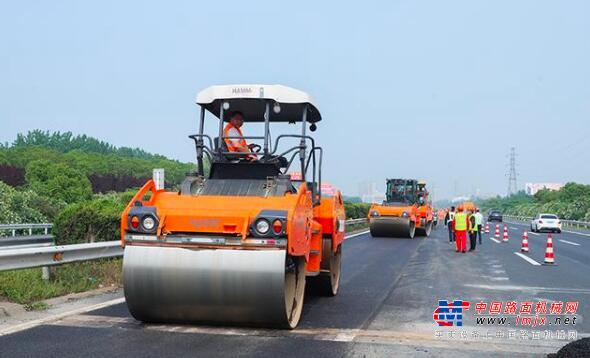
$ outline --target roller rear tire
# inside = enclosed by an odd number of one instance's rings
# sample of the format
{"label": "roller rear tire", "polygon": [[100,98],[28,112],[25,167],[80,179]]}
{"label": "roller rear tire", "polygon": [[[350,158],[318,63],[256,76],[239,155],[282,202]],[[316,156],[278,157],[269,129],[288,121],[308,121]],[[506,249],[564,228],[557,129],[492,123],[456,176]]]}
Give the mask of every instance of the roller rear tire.
{"label": "roller rear tire", "polygon": [[430,236],[432,229],[432,221],[429,221],[424,228],[417,228],[416,230],[416,234],[420,236],[424,236],[426,237]]}
{"label": "roller rear tire", "polygon": [[329,297],[336,296],[338,293],[340,282],[341,269],[342,251],[342,245],[339,246],[335,252],[332,249],[332,243],[331,239],[323,239],[323,246],[322,262],[321,266],[322,272],[318,276],[311,278],[310,283],[314,286],[314,290],[320,295]]}

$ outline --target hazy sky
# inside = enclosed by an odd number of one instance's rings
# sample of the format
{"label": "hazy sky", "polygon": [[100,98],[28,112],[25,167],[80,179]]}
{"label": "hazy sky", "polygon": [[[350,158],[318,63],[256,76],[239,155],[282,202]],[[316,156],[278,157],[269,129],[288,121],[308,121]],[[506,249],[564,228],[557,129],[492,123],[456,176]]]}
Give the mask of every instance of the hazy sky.
{"label": "hazy sky", "polygon": [[0,16],[0,141],[12,141],[17,133],[37,128],[89,134],[120,146],[135,146],[185,161],[194,161],[194,148],[186,136],[196,131],[197,108],[193,100],[198,91],[212,84],[243,83],[280,83],[309,92],[315,97],[324,118],[315,134],[325,150],[324,178],[338,185],[349,195],[356,195],[359,181],[376,181],[383,189],[385,177],[417,177],[435,184],[437,199],[478,189],[485,193],[506,193],[507,154],[511,145],[517,147],[520,185],[526,181],[570,181],[589,182],[590,122],[590,1],[437,1],[410,1],[352,2],[304,1],[291,2],[263,1],[152,2],[144,1],[18,1],[4,2]]}

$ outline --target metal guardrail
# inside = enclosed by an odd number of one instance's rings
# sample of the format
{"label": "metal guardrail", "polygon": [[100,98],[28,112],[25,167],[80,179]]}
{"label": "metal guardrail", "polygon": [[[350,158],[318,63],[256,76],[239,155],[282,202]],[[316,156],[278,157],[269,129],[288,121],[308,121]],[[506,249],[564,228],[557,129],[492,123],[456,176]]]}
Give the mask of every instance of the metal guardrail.
{"label": "metal guardrail", "polygon": [[34,228],[42,229],[46,229],[45,228],[51,229],[54,225],[51,223],[25,223],[23,224],[0,224],[0,230],[25,229]]}
{"label": "metal guardrail", "polygon": [[[0,224],[0,251],[29,248],[49,247],[55,245],[54,236],[49,233],[53,226],[51,223],[28,223],[24,224]],[[42,279],[48,281],[50,277],[49,267],[43,264],[42,269]],[[42,234],[38,234],[41,230]]]}
{"label": "metal guardrail", "polygon": [[22,248],[6,250],[0,250],[0,271],[17,269],[30,268],[45,266],[51,266],[75,262],[92,260],[104,258],[119,257],[123,255],[123,249],[119,240],[113,241],[45,247]]}
{"label": "metal guardrail", "polygon": [[[46,247],[24,247],[6,249],[0,250],[0,271],[29,268],[53,266],[68,263],[115,257],[122,257],[124,252],[120,240],[113,241],[90,243],[52,246]],[[356,224],[366,222],[366,218],[350,219],[345,221],[346,225]],[[0,228],[4,227],[9,225],[0,225]]]}
{"label": "metal guardrail", "polygon": [[[586,229],[590,229],[590,222],[581,221],[569,220],[560,219],[561,222],[563,226],[570,227]],[[516,215],[504,215],[505,218],[521,221],[529,222],[533,220],[533,217]]]}
{"label": "metal guardrail", "polygon": [[588,229],[590,229],[590,222],[579,221],[569,220],[561,220],[561,221],[565,226],[572,227]]}
{"label": "metal guardrail", "polygon": [[54,225],[50,223],[29,223],[27,224],[0,224],[0,249],[10,248],[14,246],[33,246],[35,245],[42,246],[54,245],[54,237],[49,232]]}
{"label": "metal guardrail", "polygon": [[346,225],[350,225],[362,223],[366,223],[367,222],[367,218],[360,218],[356,219],[349,219],[345,221],[345,223]]}
{"label": "metal guardrail", "polygon": [[0,250],[28,247],[41,246],[50,246],[55,244],[53,235],[38,235],[16,236],[0,237]]}

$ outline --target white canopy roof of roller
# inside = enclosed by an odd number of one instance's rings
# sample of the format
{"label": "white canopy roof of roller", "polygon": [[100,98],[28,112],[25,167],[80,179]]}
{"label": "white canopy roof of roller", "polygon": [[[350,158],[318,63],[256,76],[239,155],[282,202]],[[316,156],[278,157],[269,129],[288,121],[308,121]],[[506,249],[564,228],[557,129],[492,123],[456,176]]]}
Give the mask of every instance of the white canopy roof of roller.
{"label": "white canopy roof of roller", "polygon": [[[311,96],[305,92],[282,85],[244,84],[222,85],[212,86],[198,93],[196,103],[202,106],[215,116],[219,118],[222,102],[228,102],[229,106],[227,112],[239,111],[243,113],[245,122],[263,122],[266,108],[266,100],[271,100],[270,122],[301,122],[303,111],[307,104],[307,121],[311,123],[321,121],[321,115]],[[229,120],[229,115],[224,115],[224,121]]]}

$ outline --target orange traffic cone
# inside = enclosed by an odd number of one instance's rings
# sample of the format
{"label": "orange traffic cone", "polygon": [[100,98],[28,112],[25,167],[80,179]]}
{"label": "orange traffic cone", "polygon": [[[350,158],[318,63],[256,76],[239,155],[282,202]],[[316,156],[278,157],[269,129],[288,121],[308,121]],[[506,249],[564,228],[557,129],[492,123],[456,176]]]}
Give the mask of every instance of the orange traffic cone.
{"label": "orange traffic cone", "polygon": [[507,242],[509,241],[508,234],[508,229],[506,225],[504,226],[503,237],[503,242]]}
{"label": "orange traffic cone", "polygon": [[552,238],[551,234],[548,234],[547,241],[546,251],[545,253],[544,264],[550,264],[548,265],[554,264],[554,255]]}
{"label": "orange traffic cone", "polygon": [[500,237],[499,224],[496,224],[496,226],[494,236],[497,239],[501,238]]}
{"label": "orange traffic cone", "polygon": [[489,227],[489,223],[486,223],[485,228],[485,233],[489,233],[490,231]]}
{"label": "orange traffic cone", "polygon": [[528,232],[525,230],[522,237],[522,241],[521,252],[525,252],[527,253],[529,252],[528,237]]}

